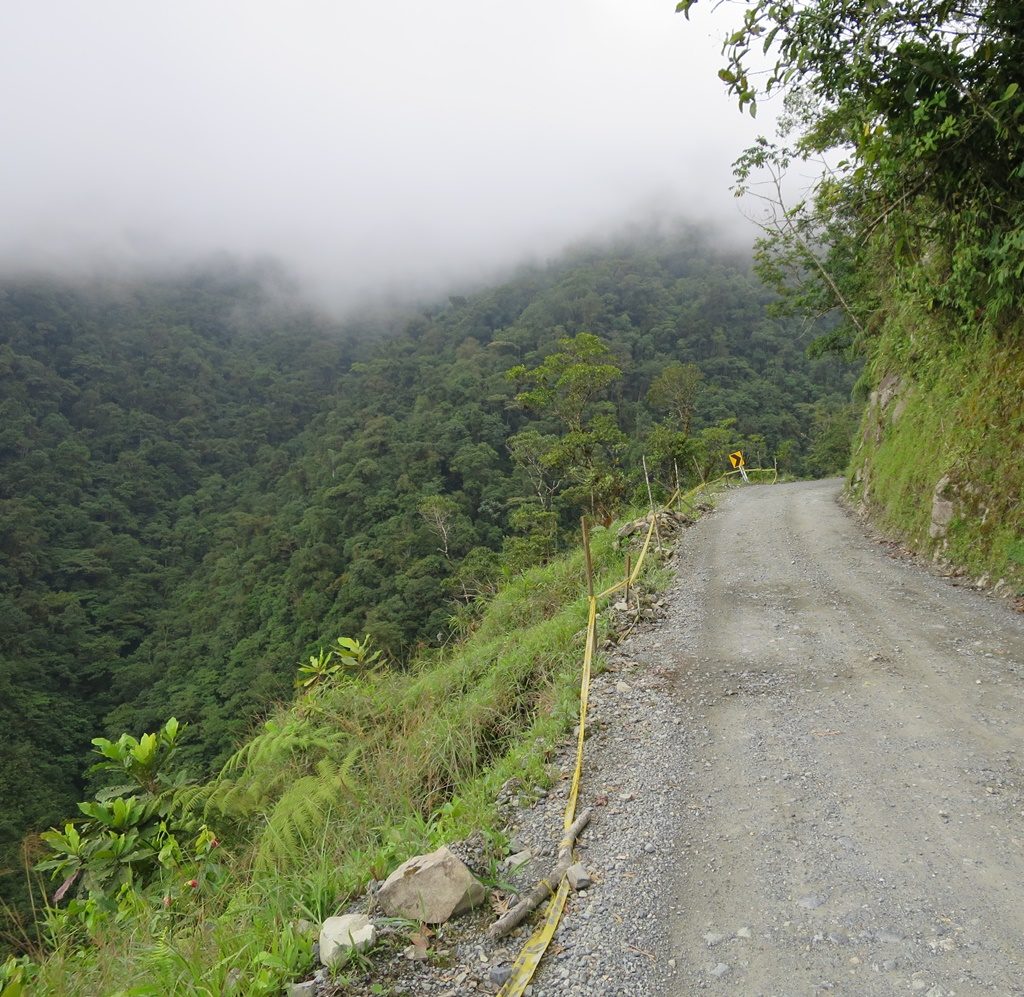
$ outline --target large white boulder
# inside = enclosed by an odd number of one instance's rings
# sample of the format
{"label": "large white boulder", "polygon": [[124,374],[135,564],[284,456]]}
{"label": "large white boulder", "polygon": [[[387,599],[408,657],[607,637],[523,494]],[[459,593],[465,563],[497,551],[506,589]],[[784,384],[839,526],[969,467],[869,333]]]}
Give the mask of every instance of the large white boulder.
{"label": "large white boulder", "polygon": [[386,915],[432,924],[439,924],[482,903],[487,894],[485,887],[475,878],[466,865],[445,846],[431,853],[413,857],[398,867],[382,885],[376,896],[377,903]]}

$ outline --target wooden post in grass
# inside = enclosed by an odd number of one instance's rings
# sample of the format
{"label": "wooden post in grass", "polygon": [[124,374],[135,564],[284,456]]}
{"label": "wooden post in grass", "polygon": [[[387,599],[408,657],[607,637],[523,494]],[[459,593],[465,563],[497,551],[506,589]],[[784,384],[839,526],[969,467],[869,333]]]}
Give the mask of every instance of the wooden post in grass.
{"label": "wooden post in grass", "polygon": [[645,456],[642,455],[642,460],[651,511],[652,520],[654,527],[654,531],[657,538],[659,554],[662,550],[662,541],[657,519],[657,512],[653,500],[653,496]]}
{"label": "wooden post in grass", "polygon": [[631,565],[631,555],[628,551],[626,554],[625,569],[625,602],[628,609],[630,591]]}
{"label": "wooden post in grass", "polygon": [[693,463],[700,479],[702,488],[702,493],[706,495],[707,493],[707,482],[703,471],[695,458],[692,458]]}
{"label": "wooden post in grass", "polygon": [[593,570],[590,545],[589,530],[586,516],[581,516],[581,523],[585,561],[587,576],[588,596],[592,598],[594,595],[594,587]]}

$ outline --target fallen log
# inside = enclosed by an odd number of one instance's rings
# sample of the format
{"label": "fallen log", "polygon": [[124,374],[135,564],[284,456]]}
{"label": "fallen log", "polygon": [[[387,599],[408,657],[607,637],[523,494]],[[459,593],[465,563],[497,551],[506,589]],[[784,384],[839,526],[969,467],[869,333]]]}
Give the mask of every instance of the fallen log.
{"label": "fallen log", "polygon": [[591,819],[592,810],[588,807],[573,823],[567,831],[559,847],[556,862],[548,876],[540,880],[522,900],[491,925],[488,931],[488,936],[495,940],[502,938],[516,928],[528,915],[534,909],[556,891],[567,870],[572,863],[572,853],[576,838]]}

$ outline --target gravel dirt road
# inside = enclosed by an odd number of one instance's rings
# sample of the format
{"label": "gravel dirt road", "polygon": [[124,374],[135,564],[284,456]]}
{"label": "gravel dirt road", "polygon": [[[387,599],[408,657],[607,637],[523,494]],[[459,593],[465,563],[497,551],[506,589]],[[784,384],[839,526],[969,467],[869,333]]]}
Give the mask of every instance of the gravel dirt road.
{"label": "gravel dirt road", "polygon": [[[580,853],[596,879],[594,887],[573,897],[555,944],[534,982],[534,997],[569,994],[686,995],[924,994],[929,997],[1024,993],[1024,618],[998,600],[958,586],[892,554],[837,504],[840,481],[736,489],[709,516],[683,535],[663,618],[621,646],[593,687],[593,721],[581,804],[598,807]],[[520,828],[525,843],[556,840],[563,792],[553,791]]]}

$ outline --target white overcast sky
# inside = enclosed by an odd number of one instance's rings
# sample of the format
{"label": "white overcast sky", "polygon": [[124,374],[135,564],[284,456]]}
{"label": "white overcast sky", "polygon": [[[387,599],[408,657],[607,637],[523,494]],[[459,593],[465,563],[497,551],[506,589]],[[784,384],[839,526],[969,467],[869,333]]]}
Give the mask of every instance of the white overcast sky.
{"label": "white overcast sky", "polygon": [[6,0],[0,6],[0,260],[4,268],[85,267],[184,259],[219,251],[278,256],[316,287],[342,303],[365,292],[453,283],[657,213],[678,213],[735,231],[744,225],[729,191],[731,161],[764,125],[741,116],[716,76],[726,22],[698,9],[689,23],[674,12],[674,0],[218,0]]}

